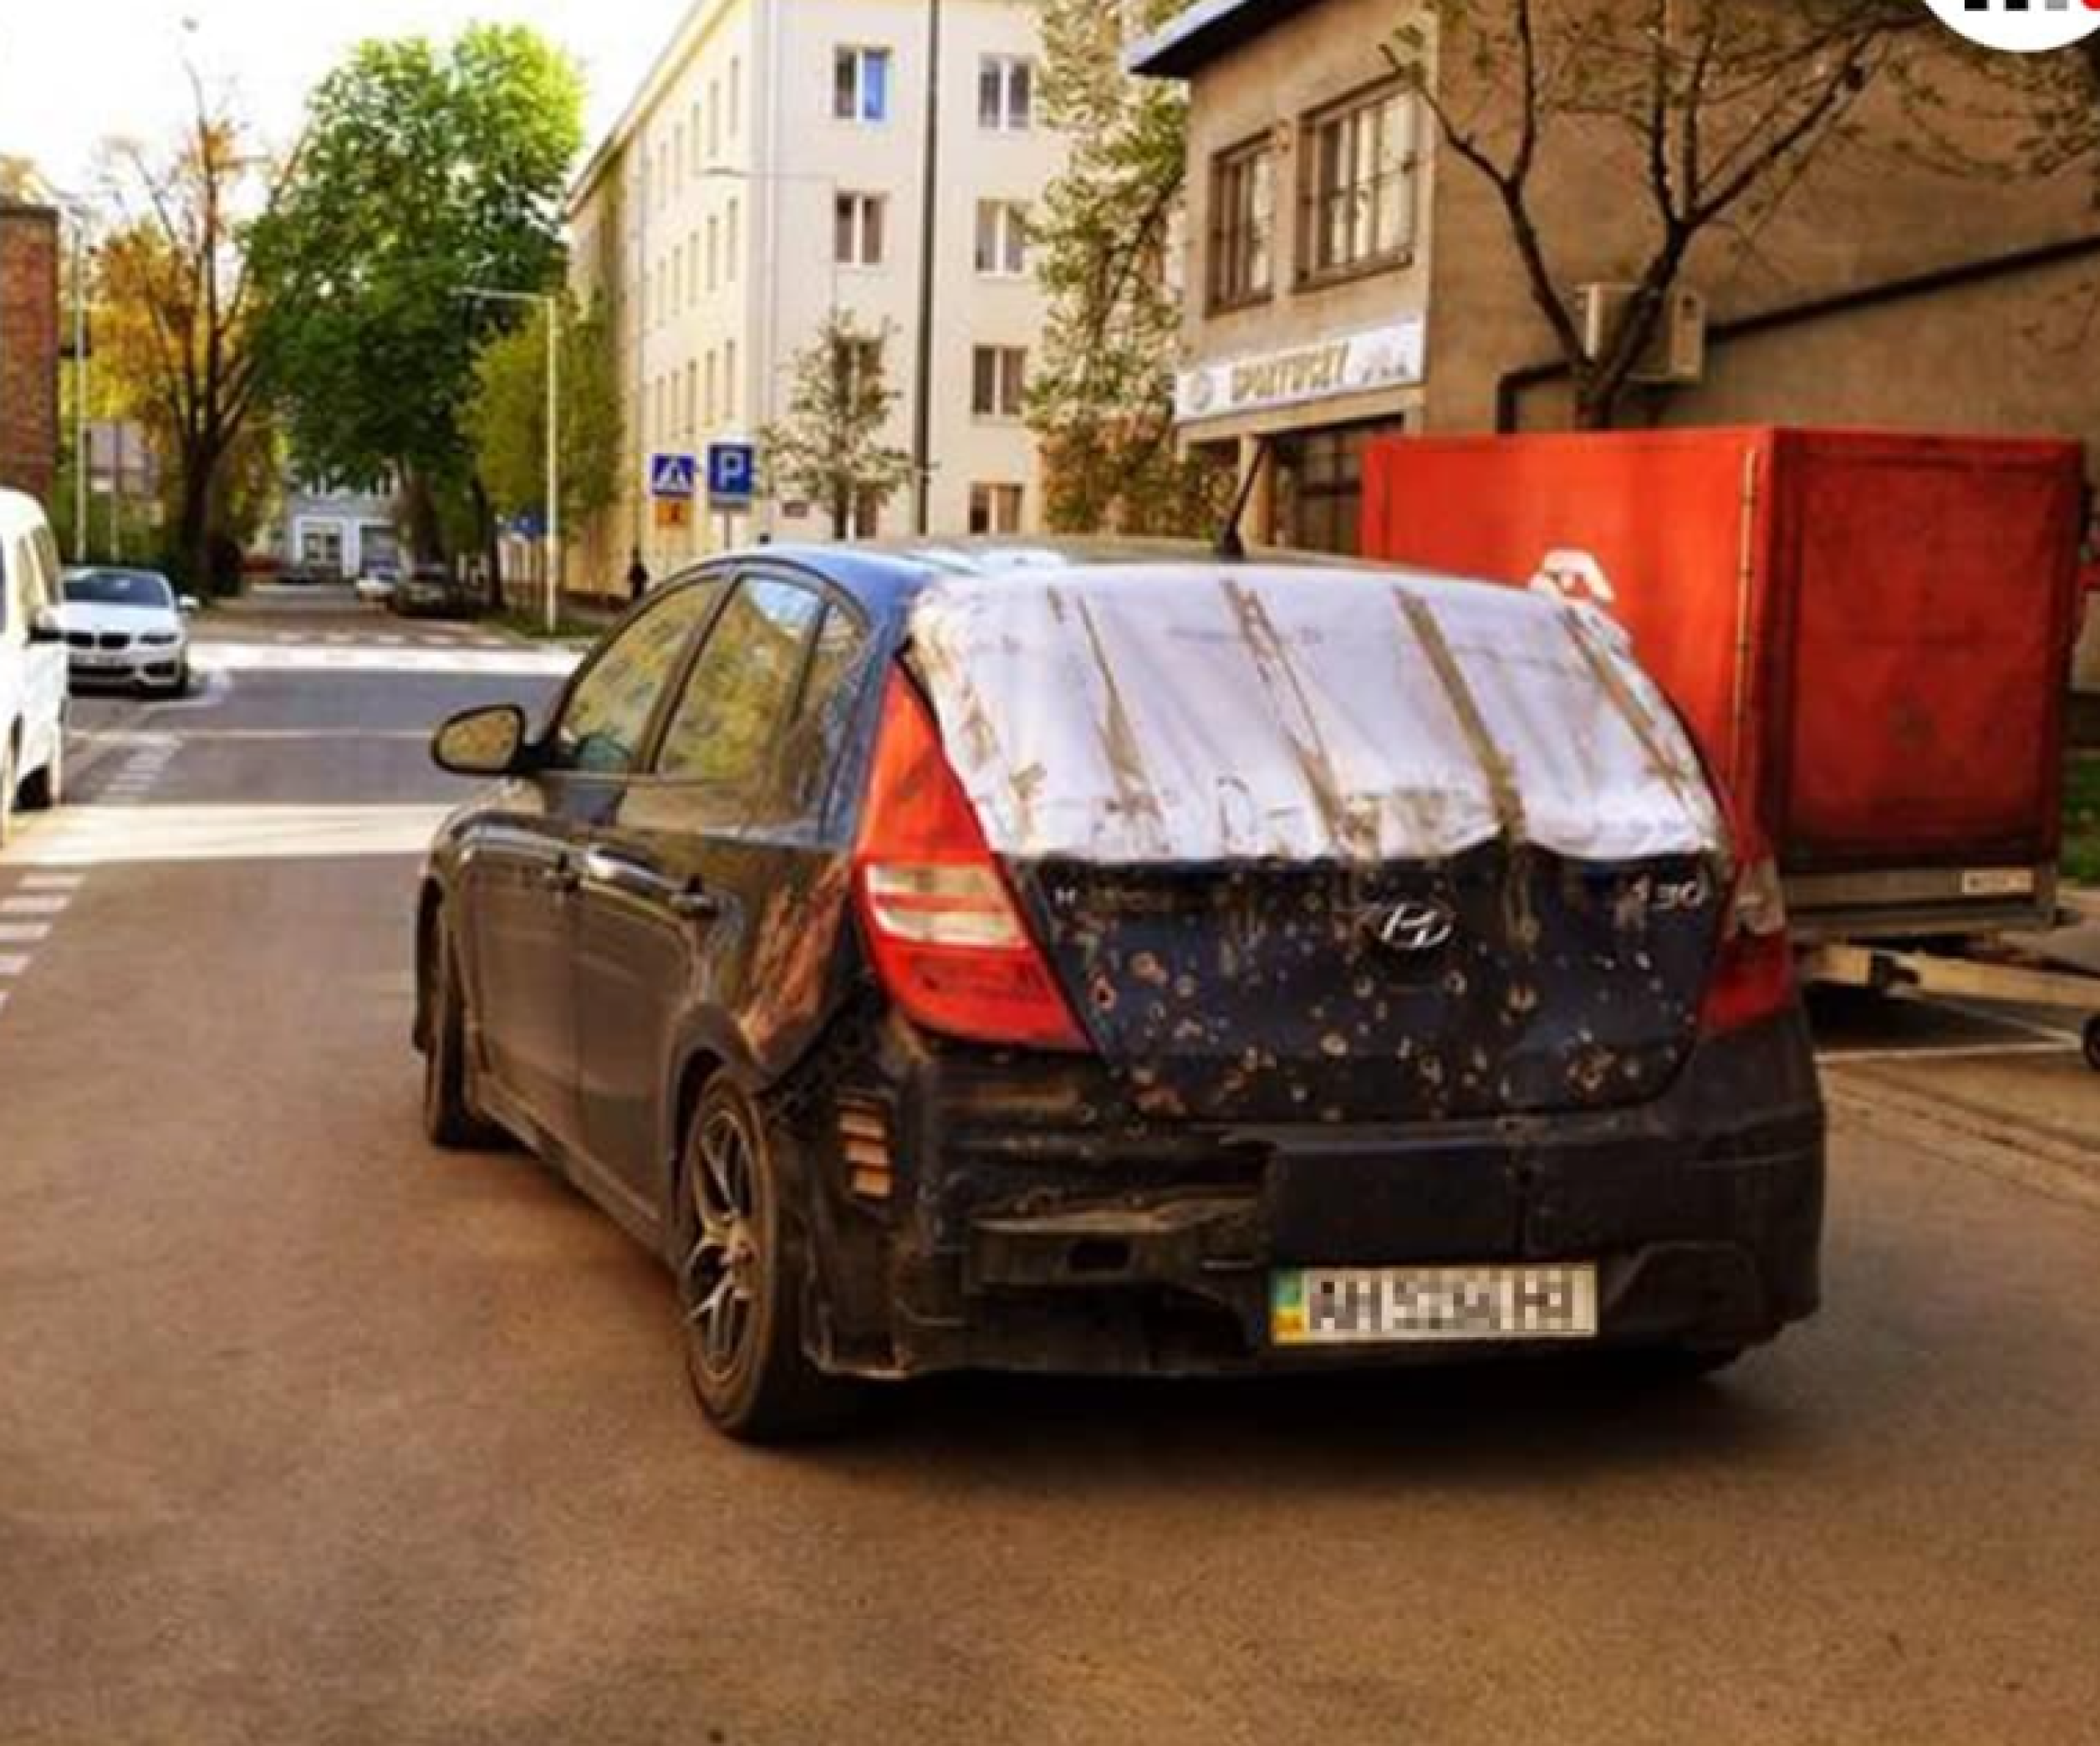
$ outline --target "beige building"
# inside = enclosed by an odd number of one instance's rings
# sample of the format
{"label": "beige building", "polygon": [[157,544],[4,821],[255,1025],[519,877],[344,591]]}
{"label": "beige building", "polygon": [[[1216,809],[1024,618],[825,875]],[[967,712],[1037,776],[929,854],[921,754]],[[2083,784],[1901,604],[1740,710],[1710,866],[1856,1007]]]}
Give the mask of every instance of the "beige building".
{"label": "beige building", "polygon": [[[1381,48],[1409,15],[1389,0],[1203,0],[1129,57],[1135,70],[1190,84],[1190,289],[1179,409],[1186,442],[1245,462],[1257,436],[1275,439],[1251,532],[1281,544],[1353,550],[1363,447],[1379,432],[1562,426],[1571,416],[1567,382],[1491,185],[1440,146],[1433,119],[1402,89]],[[2067,435],[2086,439],[2100,464],[2100,227],[2089,167],[2019,182],[1934,171],[1906,147],[1916,131],[1888,90],[1877,88],[1856,111],[1861,137],[1817,159],[1774,214],[1709,233],[1685,271],[1679,385],[1637,390],[1623,421],[1668,425],[1779,421]],[[1535,207],[1568,299],[1630,278],[1645,258],[1644,168],[1624,144],[1563,121],[1539,162]],[[1455,86],[1469,70],[1445,69],[1438,90],[1463,114],[1494,100]],[[2003,146],[2015,121],[1975,119],[1976,146]]]}
{"label": "beige building", "polygon": [[[1036,445],[1020,417],[1030,349],[1043,317],[1026,238],[1027,213],[1063,162],[1061,145],[1039,120],[1037,8],[1027,0],[943,0],[937,44],[929,0],[696,0],[620,121],[575,184],[570,203],[576,290],[609,298],[626,365],[627,498],[583,536],[573,573],[587,587],[619,578],[637,545],[656,574],[733,539],[828,538],[823,508],[783,495],[762,497],[749,514],[720,520],[701,510],[686,527],[662,527],[642,488],[650,454],[701,452],[711,441],[752,437],[784,411],[793,366],[835,304],[886,335],[884,363],[889,385],[900,391],[888,440],[908,452],[915,447],[927,162],[929,62],[937,46],[939,72],[926,491],[928,532],[1024,531],[1039,524],[1041,494]],[[859,535],[915,532],[915,493],[909,486],[887,503],[856,510]]]}

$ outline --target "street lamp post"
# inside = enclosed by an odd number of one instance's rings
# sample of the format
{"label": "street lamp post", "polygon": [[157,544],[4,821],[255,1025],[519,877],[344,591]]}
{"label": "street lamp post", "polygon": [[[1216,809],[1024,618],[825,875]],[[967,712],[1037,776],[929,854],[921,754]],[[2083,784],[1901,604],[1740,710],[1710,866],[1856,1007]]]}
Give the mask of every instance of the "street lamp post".
{"label": "street lamp post", "polygon": [[550,637],[558,630],[562,558],[560,452],[560,369],[561,302],[557,294],[467,287],[458,294],[467,299],[535,306],[544,311],[546,334],[546,468],[547,483],[545,628]]}

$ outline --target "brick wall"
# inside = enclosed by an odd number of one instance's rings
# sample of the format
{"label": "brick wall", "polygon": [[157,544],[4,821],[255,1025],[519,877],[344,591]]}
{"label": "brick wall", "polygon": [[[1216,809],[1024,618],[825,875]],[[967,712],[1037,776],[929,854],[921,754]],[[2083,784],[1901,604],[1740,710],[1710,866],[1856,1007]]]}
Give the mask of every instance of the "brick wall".
{"label": "brick wall", "polygon": [[59,309],[58,217],[47,208],[0,204],[0,487],[25,491],[48,505],[54,493],[58,457]]}

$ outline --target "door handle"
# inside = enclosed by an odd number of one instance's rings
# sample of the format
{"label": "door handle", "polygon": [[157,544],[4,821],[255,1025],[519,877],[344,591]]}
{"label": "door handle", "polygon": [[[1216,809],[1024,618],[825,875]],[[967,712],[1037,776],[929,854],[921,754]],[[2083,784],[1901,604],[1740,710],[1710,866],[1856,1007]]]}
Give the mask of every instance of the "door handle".
{"label": "door handle", "polygon": [[561,896],[571,895],[579,888],[583,877],[572,860],[565,856],[558,861],[538,870],[535,876],[537,883],[543,889]]}
{"label": "door handle", "polygon": [[711,920],[721,913],[721,901],[696,881],[680,881],[637,860],[603,850],[593,850],[583,858],[583,878],[589,883],[665,909],[682,921]]}

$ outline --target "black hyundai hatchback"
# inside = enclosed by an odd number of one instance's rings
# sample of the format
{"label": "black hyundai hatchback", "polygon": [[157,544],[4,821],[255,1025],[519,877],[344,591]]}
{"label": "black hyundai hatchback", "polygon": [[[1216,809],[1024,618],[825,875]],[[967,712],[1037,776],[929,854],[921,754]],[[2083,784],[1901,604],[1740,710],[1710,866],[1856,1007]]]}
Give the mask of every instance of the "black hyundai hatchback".
{"label": "black hyundai hatchback", "polygon": [[439,764],[495,782],[441,828],[421,889],[417,1024],[429,1134],[446,1146],[517,1136],[560,1168],[672,1268],[696,1396],[718,1426],[750,1439],[783,1437],[833,1416],[858,1381],[961,1368],[1174,1374],[1616,1347],[1686,1375],[1719,1366],[1815,1309],[1822,1195],[1822,1115],[1771,865],[1730,825],[1673,711],[1593,608],[1390,569],[1225,559],[1191,549],[971,544],[889,550],[772,548],[711,564],[652,594],[604,638],[536,732],[517,708],[472,711],[438,731]]}

